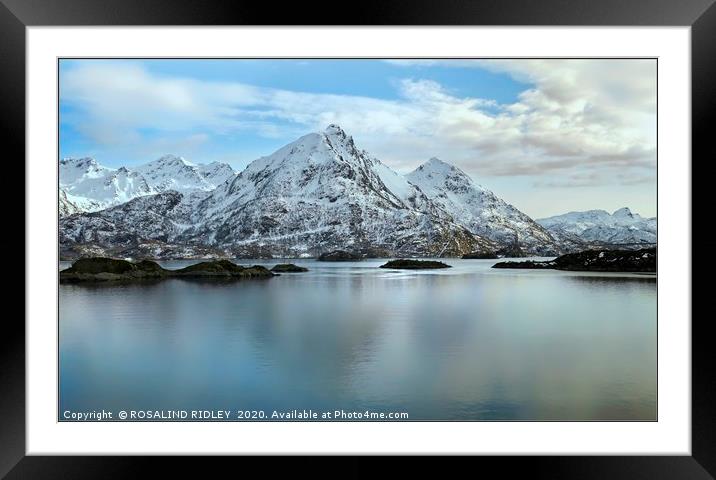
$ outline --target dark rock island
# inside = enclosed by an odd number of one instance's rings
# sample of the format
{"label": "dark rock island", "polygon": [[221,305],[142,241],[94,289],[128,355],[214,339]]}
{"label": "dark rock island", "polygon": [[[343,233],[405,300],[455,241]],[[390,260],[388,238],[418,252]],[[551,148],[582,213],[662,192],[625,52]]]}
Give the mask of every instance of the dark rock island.
{"label": "dark rock island", "polygon": [[304,272],[308,271],[308,268],[295,265],[296,264],[278,264],[271,268],[271,272],[282,273]]}
{"label": "dark rock island", "polygon": [[202,262],[175,270],[165,269],[155,262],[147,260],[136,262],[100,257],[78,259],[72,266],[60,272],[60,283],[87,282],[121,281],[156,280],[168,278],[209,278],[232,279],[267,278],[276,275],[262,266],[243,267],[226,260],[219,260]]}
{"label": "dark rock island", "polygon": [[355,261],[363,259],[361,256],[355,253],[351,252],[340,250],[333,251],[321,254],[317,259],[319,261],[330,261],[334,262],[347,261]]}
{"label": "dark rock island", "polygon": [[462,255],[461,259],[495,259],[499,258],[495,252],[472,252],[474,253],[469,253]]}
{"label": "dark rock island", "polygon": [[274,274],[263,266],[256,265],[248,267],[239,266],[227,260],[213,260],[199,263],[176,270],[165,270],[170,277],[214,277],[237,278],[263,278],[275,276]]}
{"label": "dark rock island", "polygon": [[416,260],[408,259],[398,259],[387,262],[379,268],[400,269],[428,269],[451,268],[451,266],[439,261]]}
{"label": "dark rock island", "polygon": [[628,272],[656,272],[656,247],[636,250],[591,250],[563,255],[551,261],[528,261],[518,262],[510,261],[497,263],[491,268],[526,269],[550,269],[572,271]]}
{"label": "dark rock island", "polygon": [[528,256],[519,245],[515,243],[515,244],[502,248],[496,251],[496,255],[499,257],[516,258],[520,258]]}

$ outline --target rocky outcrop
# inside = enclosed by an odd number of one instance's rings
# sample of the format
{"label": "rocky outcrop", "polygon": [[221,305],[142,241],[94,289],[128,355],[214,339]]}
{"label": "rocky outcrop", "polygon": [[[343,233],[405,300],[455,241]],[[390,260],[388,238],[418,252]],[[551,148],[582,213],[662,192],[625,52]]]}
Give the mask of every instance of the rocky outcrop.
{"label": "rocky outcrop", "polygon": [[271,270],[272,272],[281,273],[293,273],[304,272],[308,271],[308,268],[295,265],[296,264],[276,264]]}
{"label": "rocky outcrop", "polygon": [[186,278],[197,277],[205,278],[210,277],[235,278],[264,278],[273,276],[274,274],[263,266],[256,265],[248,267],[239,266],[227,260],[216,260],[203,262],[176,270],[168,270],[168,275],[172,277],[182,277]]}
{"label": "rocky outcrop", "polygon": [[492,268],[517,269],[558,269],[554,261],[535,261],[530,260],[526,261],[508,261],[496,263]]}
{"label": "rocky outcrop", "polygon": [[518,244],[513,244],[500,249],[496,251],[497,257],[510,258],[522,258],[528,256],[522,248]]}
{"label": "rocky outcrop", "polygon": [[492,252],[483,252],[485,253],[477,252],[473,252],[475,253],[470,253],[462,255],[461,259],[495,259],[499,258],[496,253]]}
{"label": "rocky outcrop", "polygon": [[451,266],[439,261],[418,260],[410,259],[398,259],[387,262],[379,268],[394,269],[430,269],[451,268]]}
{"label": "rocky outcrop", "polygon": [[198,263],[178,270],[171,270],[165,269],[155,262],[147,260],[137,262],[101,257],[93,257],[76,260],[72,266],[60,272],[60,283],[90,282],[158,280],[169,278],[215,278],[234,279],[267,278],[276,275],[264,267],[260,266],[243,267],[226,260],[211,261]]}
{"label": "rocky outcrop", "polygon": [[155,262],[146,260],[136,263],[123,260],[101,257],[94,257],[77,260],[70,268],[60,271],[60,282],[102,281],[132,280],[155,279],[159,279],[167,276],[167,270],[164,269]]}
{"label": "rocky outcrop", "polygon": [[351,261],[357,261],[363,258],[358,254],[342,250],[336,250],[330,252],[324,253],[318,256],[317,260],[320,261],[332,262]]}
{"label": "rocky outcrop", "polygon": [[655,248],[635,250],[593,250],[563,255],[551,261],[498,262],[492,268],[533,269],[549,269],[573,271],[629,272],[656,272],[656,265],[657,253]]}

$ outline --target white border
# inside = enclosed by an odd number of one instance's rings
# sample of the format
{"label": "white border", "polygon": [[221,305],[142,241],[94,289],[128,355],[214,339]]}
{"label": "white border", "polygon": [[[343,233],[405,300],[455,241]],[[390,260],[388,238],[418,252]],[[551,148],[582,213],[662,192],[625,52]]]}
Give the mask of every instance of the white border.
{"label": "white border", "polygon": [[[288,453],[419,453],[552,454],[690,454],[690,216],[690,28],[443,28],[286,28],[182,27],[100,28],[32,27],[27,29],[27,252],[27,454],[180,453],[218,454],[279,452]],[[658,422],[644,423],[556,422],[388,423],[57,423],[57,397],[56,304],[57,300],[56,203],[56,58],[66,56],[517,56],[659,56],[659,249]]]}

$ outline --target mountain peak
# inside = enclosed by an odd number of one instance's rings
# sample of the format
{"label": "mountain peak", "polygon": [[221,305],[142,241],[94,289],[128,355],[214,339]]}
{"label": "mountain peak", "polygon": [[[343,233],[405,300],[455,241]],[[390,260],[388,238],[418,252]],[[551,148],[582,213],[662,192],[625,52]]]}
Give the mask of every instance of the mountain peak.
{"label": "mountain peak", "polygon": [[[517,241],[526,252],[553,253],[557,248],[551,236],[527,216],[472,181],[461,169],[435,157],[431,158],[410,175],[400,175],[364,150],[357,149],[352,138],[338,124],[303,136],[268,155],[254,160],[237,176],[229,166],[219,163],[190,165],[181,157],[168,155],[130,170],[142,176],[142,182],[120,178],[102,184],[105,193],[91,208],[104,212],[97,214],[111,222],[119,222],[112,232],[129,232],[139,238],[162,238],[162,242],[208,246],[246,251],[264,251],[276,256],[313,254],[344,247],[356,249],[368,246],[385,251],[388,256],[459,255],[468,252],[494,250],[501,246],[512,246]],[[83,242],[86,230],[68,224],[63,236],[70,242]],[[94,184],[78,190],[73,182],[66,182],[70,200],[74,200],[74,193],[95,194]],[[87,229],[95,228],[96,216],[86,216],[76,222],[86,222]],[[113,239],[99,229],[95,237],[109,238],[108,243],[125,241],[121,235]],[[125,208],[106,208],[120,203],[129,203]]]}
{"label": "mountain peak", "polygon": [[193,164],[187,161],[184,157],[178,156],[171,154],[165,154],[155,161],[156,163],[165,164],[180,164],[186,166],[192,166]]}
{"label": "mountain peak", "polygon": [[95,159],[91,157],[83,157],[79,158],[71,157],[67,157],[60,160],[60,165],[73,165],[77,167],[97,166],[98,165]]}
{"label": "mountain peak", "polygon": [[322,137],[320,134],[315,138],[320,142],[321,138],[324,143],[328,145],[333,149],[343,150],[345,152],[354,157],[358,157],[361,153],[356,147],[352,136],[348,135],[338,124],[330,124],[323,132]]}
{"label": "mountain peak", "polygon": [[409,182],[415,185],[433,202],[453,217],[456,222],[467,227],[472,233],[502,245],[512,245],[517,241],[521,247],[533,252],[549,253],[557,249],[554,239],[540,226],[529,217],[488,190],[477,184],[462,169],[434,157],[428,160],[406,176]]}
{"label": "mountain peak", "polygon": [[628,207],[622,207],[611,214],[604,210],[575,211],[538,220],[536,221],[553,233],[556,238],[572,238],[580,242],[611,244],[625,244],[656,243],[656,218],[650,219],[644,219],[638,214],[632,213]]}
{"label": "mountain peak", "polygon": [[436,173],[439,176],[453,176],[469,178],[464,172],[455,166],[436,157],[432,157],[418,167],[407,176],[422,175],[426,175],[431,176]]}
{"label": "mountain peak", "polygon": [[623,207],[613,212],[615,213],[611,214],[616,217],[633,217],[633,213],[631,211],[628,207]]}
{"label": "mountain peak", "polygon": [[421,166],[422,167],[424,166],[429,167],[427,166],[434,168],[447,168],[452,169],[456,168],[452,165],[436,157],[431,157],[428,161],[424,162]]}
{"label": "mountain peak", "polygon": [[344,138],[347,136],[345,132],[339,125],[335,124],[329,124],[323,132],[327,135],[333,135],[338,136]]}

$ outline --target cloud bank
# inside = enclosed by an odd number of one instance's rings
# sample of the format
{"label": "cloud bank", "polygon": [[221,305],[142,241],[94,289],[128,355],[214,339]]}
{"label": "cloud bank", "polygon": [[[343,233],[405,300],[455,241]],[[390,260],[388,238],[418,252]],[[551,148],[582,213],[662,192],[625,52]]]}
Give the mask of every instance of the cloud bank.
{"label": "cloud bank", "polygon": [[283,90],[232,82],[208,81],[155,75],[137,64],[118,62],[80,64],[61,73],[61,100],[72,109],[61,120],[97,144],[128,149],[148,142],[152,148],[181,149],[209,143],[220,137],[247,133],[267,138],[294,138],[337,122],[355,137],[357,143],[399,171],[409,171],[433,155],[456,164],[477,177],[527,177],[540,186],[633,185],[654,182],[656,158],[656,66],[653,60],[480,60],[476,61],[394,61],[395,65],[479,68],[507,74],[530,85],[513,104],[499,104],[492,99],[461,96],[435,81],[414,77],[395,80],[396,99],[385,99]]}

